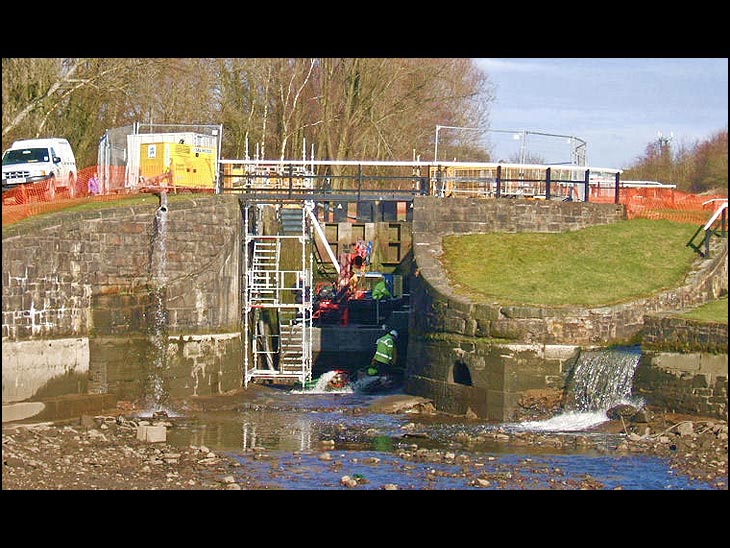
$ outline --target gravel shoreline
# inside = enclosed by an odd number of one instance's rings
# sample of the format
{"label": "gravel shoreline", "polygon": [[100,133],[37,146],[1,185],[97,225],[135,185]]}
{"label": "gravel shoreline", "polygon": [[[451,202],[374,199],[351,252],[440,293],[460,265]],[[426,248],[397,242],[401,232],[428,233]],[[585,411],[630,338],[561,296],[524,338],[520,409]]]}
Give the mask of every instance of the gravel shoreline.
{"label": "gravel shoreline", "polygon": [[[2,490],[269,490],[271,486],[248,474],[245,466],[233,458],[218,454],[203,446],[176,447],[165,440],[153,443],[138,438],[139,427],[147,425],[175,426],[166,417],[145,421],[133,420],[116,411],[106,415],[53,423],[28,424],[4,423],[2,437]],[[664,413],[652,415],[639,421],[612,420],[602,424],[595,431],[619,434],[621,442],[612,450],[619,454],[645,454],[665,458],[676,473],[708,484],[711,490],[728,490],[728,433],[727,420]],[[484,472],[483,464],[466,455],[469,449],[497,440],[503,444],[548,446],[556,442],[552,434],[531,432],[510,432],[498,429],[478,436],[463,435],[454,441],[467,451],[425,449],[418,446],[418,436],[412,436],[406,449],[398,452],[397,457],[402,462],[442,462],[462,464],[465,485],[495,489],[531,490],[518,469],[490,475]],[[575,490],[603,490],[604,486],[588,477],[579,482],[564,480],[556,471],[548,489]],[[202,400],[196,404],[199,409],[232,406],[241,401],[239,393]],[[341,486],[348,489],[358,489],[358,479],[342,475]],[[595,443],[595,436],[578,436],[571,443],[590,445]],[[335,443],[322,440],[320,457],[324,460]],[[250,458],[267,458],[262,448],[253,448]],[[368,486],[386,490],[401,488],[396,485]],[[402,407],[393,412],[405,412]],[[424,412],[434,413],[422,406]]]}

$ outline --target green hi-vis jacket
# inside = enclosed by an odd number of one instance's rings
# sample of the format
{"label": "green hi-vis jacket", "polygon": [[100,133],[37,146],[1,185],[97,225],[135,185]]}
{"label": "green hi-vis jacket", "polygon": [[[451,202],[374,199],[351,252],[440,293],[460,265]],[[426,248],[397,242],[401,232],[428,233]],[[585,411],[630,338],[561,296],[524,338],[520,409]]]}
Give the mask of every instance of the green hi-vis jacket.
{"label": "green hi-vis jacket", "polygon": [[380,280],[375,286],[372,291],[372,299],[378,300],[383,298],[392,297],[384,281]]}
{"label": "green hi-vis jacket", "polygon": [[376,340],[376,351],[374,357],[375,361],[389,365],[390,365],[394,362],[395,354],[395,341],[393,336],[388,333]]}

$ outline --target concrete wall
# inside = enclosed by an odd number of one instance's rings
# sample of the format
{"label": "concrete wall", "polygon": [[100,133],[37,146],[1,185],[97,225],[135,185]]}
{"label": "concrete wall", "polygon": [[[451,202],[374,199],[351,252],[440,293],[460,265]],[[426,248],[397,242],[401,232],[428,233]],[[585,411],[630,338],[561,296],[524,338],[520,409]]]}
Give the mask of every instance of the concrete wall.
{"label": "concrete wall", "polygon": [[188,389],[190,393],[214,393],[238,387],[241,381],[240,300],[240,263],[241,215],[237,197],[228,195],[204,196],[169,196],[164,230],[155,219],[160,199],[152,194],[134,205],[73,212],[61,212],[26,221],[3,229],[2,264],[2,303],[3,404],[64,393],[101,393],[108,389],[119,390],[121,394],[138,395],[139,372],[128,371],[132,362],[150,363],[150,332],[157,313],[166,317],[164,337],[169,337],[164,354],[170,370],[165,381]]}
{"label": "concrete wall", "polygon": [[[462,411],[468,406],[488,419],[502,420],[513,415],[515,402],[520,392],[531,388],[554,387],[558,377],[565,376],[571,358],[564,356],[553,363],[554,369],[542,375],[540,351],[525,350],[532,358],[514,361],[509,352],[500,350],[513,344],[534,345],[550,353],[565,346],[592,347],[614,344],[635,344],[641,336],[645,314],[679,309],[713,300],[727,292],[727,239],[706,259],[698,259],[696,266],[681,287],[630,303],[596,308],[507,306],[495,304],[476,304],[457,294],[450,285],[438,258],[442,252],[442,239],[445,235],[490,232],[562,232],[625,220],[624,208],[620,205],[530,200],[494,200],[449,198],[449,208],[429,197],[417,197],[414,201],[413,232],[414,272],[410,282],[412,312],[409,336],[407,390],[414,394],[435,399]],[[502,364],[491,358],[489,367],[498,372],[487,375],[477,372],[477,361],[465,362],[473,383],[469,389],[453,381],[449,373],[458,362],[455,341],[466,341],[475,348],[493,347],[495,351],[477,350],[474,355],[508,356]],[[535,382],[508,384],[498,380],[502,368],[515,378],[531,379]],[[486,398],[485,402],[478,403],[473,399]]]}
{"label": "concrete wall", "polygon": [[665,315],[647,314],[644,319],[644,324],[641,335],[642,341],[642,348],[648,350],[652,349],[667,352],[700,352],[720,354],[727,354],[728,346],[728,323],[703,322],[674,315]]}
{"label": "concrete wall", "polygon": [[[164,358],[168,366],[164,381],[168,387],[189,394],[210,394],[237,388],[241,382],[240,297],[241,216],[237,197],[228,195],[169,198],[166,220],[164,285],[160,287],[155,271],[160,259],[155,215],[160,200],[151,194],[144,202],[133,206],[51,214],[3,229],[2,404],[73,394],[100,394],[113,391],[123,398],[135,399],[144,388],[145,372],[134,369],[154,362],[161,350],[153,346],[150,328],[156,313],[165,313]],[[579,346],[604,343],[640,333],[646,311],[674,309],[709,300],[727,289],[727,245],[699,264],[684,286],[653,299],[630,305],[589,310],[562,310],[476,305],[453,294],[438,261],[443,234],[492,230],[519,231],[573,230],[624,219],[623,207],[609,204],[563,203],[534,200],[497,200],[415,197],[413,223],[414,275],[410,278],[411,306],[407,351],[410,392],[433,398],[441,408],[461,413],[469,408],[487,418],[509,421],[520,393],[535,388],[559,388]],[[703,374],[714,391],[722,397],[722,374]],[[338,358],[330,340],[322,346],[334,364]],[[397,236],[406,250],[411,244],[409,233]],[[358,347],[363,359],[368,358],[368,348]],[[725,402],[727,360],[725,351]],[[389,222],[380,227],[390,231]]]}

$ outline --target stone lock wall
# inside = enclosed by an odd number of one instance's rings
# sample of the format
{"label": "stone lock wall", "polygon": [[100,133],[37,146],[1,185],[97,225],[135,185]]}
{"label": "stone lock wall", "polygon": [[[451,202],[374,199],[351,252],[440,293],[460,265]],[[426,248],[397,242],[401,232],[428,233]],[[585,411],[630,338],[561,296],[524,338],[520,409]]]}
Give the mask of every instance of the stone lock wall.
{"label": "stone lock wall", "polygon": [[471,412],[480,417],[500,422],[509,422],[516,419],[520,401],[526,393],[537,391],[562,395],[566,374],[579,355],[580,347],[569,345],[550,345],[519,343],[498,343],[493,340],[442,333],[428,336],[415,336],[411,333],[408,354],[409,370],[406,382],[406,392],[431,398],[436,408],[447,413],[460,414]]}
{"label": "stone lock wall", "polygon": [[[74,352],[74,359],[64,359],[61,376],[76,373],[90,381],[79,390],[104,391],[109,383],[107,362],[114,356],[151,351],[140,347],[135,340],[148,340],[155,314],[165,313],[165,334],[178,342],[168,344],[168,362],[179,365],[174,376],[202,394],[240,387],[240,260],[241,214],[237,197],[229,195],[202,196],[168,196],[164,228],[155,219],[161,198],[151,194],[140,204],[74,212],[58,212],[3,228],[2,262],[3,320],[3,403],[27,399],[42,393],[59,379],[59,371],[53,367],[54,349],[65,349],[66,358]],[[201,334],[216,351],[212,353],[214,363],[205,363],[190,347],[201,345]],[[33,342],[47,346],[46,356],[18,352],[19,345]],[[121,387],[129,379],[115,379]]]}
{"label": "stone lock wall", "polygon": [[[571,361],[570,352],[557,351],[552,369],[539,379],[533,372],[540,369],[547,348],[606,346],[612,344],[635,344],[641,336],[646,313],[678,309],[712,300],[727,292],[727,240],[706,259],[698,261],[695,268],[681,287],[629,303],[598,308],[505,306],[494,304],[477,304],[457,294],[450,285],[439,260],[444,235],[491,232],[558,232],[582,229],[594,225],[618,222],[626,218],[622,205],[525,200],[448,199],[449,207],[438,206],[432,197],[414,199],[413,229],[414,271],[410,282],[412,311],[409,337],[407,390],[417,395],[432,397],[461,412],[467,407],[489,419],[501,420],[512,415],[520,392],[528,389],[556,387],[556,378],[564,376]],[[468,341],[476,348],[484,346],[508,350],[496,352],[502,361],[492,358],[490,367],[505,371],[503,376],[533,380],[518,386],[476,373],[476,363],[465,362],[471,377],[470,385],[454,381],[452,371],[462,366],[453,340]],[[526,345],[522,360],[512,360],[510,348],[513,344]],[[475,399],[486,398],[486,402],[477,405]]]}
{"label": "stone lock wall", "polygon": [[673,412],[728,419],[728,323],[702,322],[669,315],[647,315],[642,338],[642,354],[634,378],[634,391],[655,406]]}

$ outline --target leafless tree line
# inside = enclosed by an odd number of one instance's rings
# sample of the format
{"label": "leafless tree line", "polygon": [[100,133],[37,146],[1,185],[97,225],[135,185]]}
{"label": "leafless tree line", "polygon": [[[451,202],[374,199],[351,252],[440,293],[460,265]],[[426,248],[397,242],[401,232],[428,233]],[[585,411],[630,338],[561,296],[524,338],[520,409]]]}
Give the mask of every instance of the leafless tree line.
{"label": "leafless tree line", "polygon": [[[20,58],[2,58],[2,145],[4,150],[15,139],[52,136],[68,138],[75,150],[80,168],[95,164],[99,138],[108,130],[137,122],[167,124],[210,124],[223,126],[222,157],[236,159],[257,154],[266,159],[310,158],[336,160],[359,159],[388,160],[411,160],[415,154],[425,160],[432,157],[436,124],[489,129],[489,107],[495,96],[489,79],[469,58]],[[440,138],[439,147],[445,157],[456,156],[463,160],[489,161],[488,153],[479,142],[479,132],[452,132]]]}
{"label": "leafless tree line", "polygon": [[639,157],[622,175],[623,179],[650,180],[675,184],[681,190],[694,193],[711,192],[728,192],[728,133],[726,128],[716,132],[706,139],[690,143],[684,142],[674,143],[673,140],[661,138],[647,145],[643,156]]}

